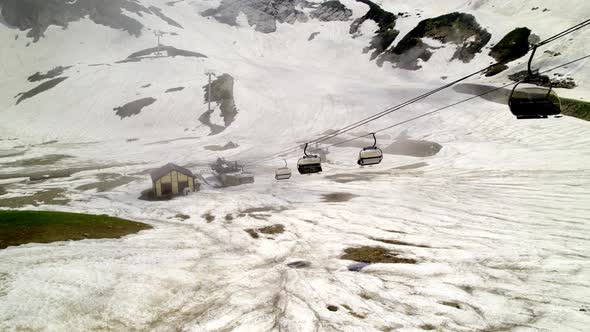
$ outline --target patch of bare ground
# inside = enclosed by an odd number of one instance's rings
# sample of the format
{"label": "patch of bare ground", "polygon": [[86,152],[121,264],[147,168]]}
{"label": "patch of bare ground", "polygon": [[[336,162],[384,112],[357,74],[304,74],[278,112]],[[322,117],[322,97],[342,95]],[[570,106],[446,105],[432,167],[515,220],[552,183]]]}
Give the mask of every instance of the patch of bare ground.
{"label": "patch of bare ground", "polygon": [[445,301],[441,302],[441,304],[447,306],[452,307],[457,309],[461,309],[461,307],[458,303],[450,301]]}
{"label": "patch of bare ground", "polygon": [[153,188],[149,188],[142,191],[139,198],[138,199],[146,201],[168,201],[173,199],[175,197],[171,196],[167,196],[157,197],[154,192]]}
{"label": "patch of bare ground", "polygon": [[285,229],[283,225],[279,224],[275,224],[275,225],[259,228],[258,231],[259,233],[268,234],[278,234],[283,233]]}
{"label": "patch of bare ground", "polygon": [[385,248],[379,247],[364,246],[360,247],[348,248],[344,250],[345,254],[340,257],[341,259],[361,262],[368,263],[386,263],[409,264],[416,264],[417,262],[415,259],[399,257],[399,253],[393,252]]}
{"label": "patch of bare ground", "polygon": [[279,207],[269,206],[264,206],[260,207],[256,207],[244,209],[240,211],[240,213],[247,214],[263,212],[279,212],[284,211],[287,209],[285,207],[277,206]]}
{"label": "patch of bare ground", "polygon": [[393,240],[376,238],[371,238],[371,240],[372,240],[389,244],[404,246],[410,246],[424,248],[431,248],[428,245],[414,244],[402,241],[397,240]]}
{"label": "patch of bare ground", "polygon": [[341,304],[341,306],[348,310],[349,314],[357,318],[362,319],[366,318],[366,315],[357,313],[349,306],[345,304]]}
{"label": "patch of bare ground", "polygon": [[22,167],[37,166],[41,166],[52,165],[64,159],[71,158],[71,156],[65,155],[48,155],[40,157],[19,160],[12,162],[3,164],[7,167]]}
{"label": "patch of bare ground", "polygon": [[35,206],[44,205],[66,205],[71,201],[64,196],[66,190],[62,189],[54,188],[34,193],[31,195],[25,196],[0,199],[0,207],[9,208],[20,208],[31,205]]}
{"label": "patch of bare ground", "polygon": [[253,229],[246,229],[245,232],[247,232],[252,238],[257,239],[259,238],[259,234]]}
{"label": "patch of bare ground", "polygon": [[437,328],[434,325],[430,324],[424,324],[420,326],[421,329],[426,330],[434,330]]}
{"label": "patch of bare ground", "polygon": [[190,216],[185,214],[184,214],[179,213],[175,215],[175,219],[176,218],[180,220],[186,220],[190,219]]}
{"label": "patch of bare ground", "polygon": [[245,233],[246,231],[251,237],[256,239],[260,237],[259,233],[260,234],[274,235],[283,233],[285,230],[284,225],[280,224],[277,224],[273,225],[260,228],[252,229],[245,229]]}
{"label": "patch of bare ground", "polygon": [[210,223],[214,221],[215,220],[215,216],[209,211],[202,215],[202,217],[208,222],[206,223]]}
{"label": "patch of bare ground", "polygon": [[277,206],[263,206],[261,207],[257,207],[247,208],[239,211],[237,214],[238,217],[244,217],[247,215],[252,218],[259,220],[268,220],[268,218],[272,216],[272,213],[265,213],[270,212],[278,213],[287,210],[287,207]]}
{"label": "patch of bare ground", "polygon": [[338,311],[338,307],[333,305],[329,305],[328,304],[327,309],[330,311],[334,312]]}
{"label": "patch of bare ground", "polygon": [[350,193],[342,192],[334,192],[336,193],[322,194],[322,201],[325,202],[346,202],[357,196]]}
{"label": "patch of bare ground", "polygon": [[95,189],[99,192],[107,192],[117,188],[128,184],[136,180],[140,180],[137,177],[123,176],[119,174],[104,173],[97,175],[99,182],[91,183],[79,186],[76,189],[83,191],[91,190]]}

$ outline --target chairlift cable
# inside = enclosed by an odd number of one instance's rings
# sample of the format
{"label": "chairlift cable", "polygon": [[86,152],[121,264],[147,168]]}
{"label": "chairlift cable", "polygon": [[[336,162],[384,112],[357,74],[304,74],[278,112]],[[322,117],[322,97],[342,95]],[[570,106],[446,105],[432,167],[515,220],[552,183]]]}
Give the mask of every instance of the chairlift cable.
{"label": "chairlift cable", "polygon": [[[319,138],[310,141],[305,144],[314,143],[319,143],[341,135],[369,123],[424,99],[434,94],[483,72],[496,65],[501,64],[498,62],[477,71],[440,87],[392,107],[342,128],[336,131]],[[590,18],[569,28],[555,35],[544,40],[529,48],[529,51],[550,43],[585,27],[590,25]],[[297,146],[272,155],[266,158],[256,160],[259,161],[266,161],[276,159],[275,157],[288,155],[295,151],[299,151],[302,146]],[[581,58],[577,61],[584,59],[585,58]]]}
{"label": "chairlift cable", "polygon": [[[376,134],[408,123],[428,116],[467,102],[510,86],[515,85],[524,81],[524,79],[519,81],[505,84],[499,87],[494,88],[482,93],[462,100],[434,110],[414,117],[394,124],[375,131],[373,132]],[[580,61],[590,58],[590,54],[584,56],[560,65],[541,72],[541,74],[547,73]],[[328,148],[337,146],[353,141],[366,137],[371,136],[373,133],[368,134],[355,137],[336,143],[329,145],[323,148]],[[317,150],[311,150],[310,152],[319,151]]]}

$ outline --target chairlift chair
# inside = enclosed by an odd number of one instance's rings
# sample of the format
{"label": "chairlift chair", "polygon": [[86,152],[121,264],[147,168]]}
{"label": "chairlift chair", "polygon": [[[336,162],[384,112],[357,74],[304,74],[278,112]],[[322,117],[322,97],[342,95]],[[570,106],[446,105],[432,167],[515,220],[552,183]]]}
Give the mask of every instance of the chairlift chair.
{"label": "chairlift chair", "polygon": [[383,153],[381,149],[376,146],[377,141],[374,133],[370,134],[373,136],[374,142],[373,146],[363,148],[359,153],[358,162],[357,160],[358,165],[362,166],[375,165],[381,163],[383,157]]}
{"label": "chairlift chair", "polygon": [[307,150],[308,145],[306,142],[304,150],[304,156],[298,160],[297,166],[300,174],[313,174],[322,172],[321,159],[318,155],[308,155],[306,150]]}
{"label": "chairlift chair", "polygon": [[[546,118],[551,115],[557,115],[561,113],[561,102],[559,97],[552,87],[550,80],[539,75],[539,73],[534,73],[532,69],[532,61],[538,46],[535,45],[528,63],[528,70],[527,77],[522,81],[515,85],[511,92],[508,104],[513,115],[518,119],[531,119]],[[538,86],[538,84],[548,83],[551,84],[549,88]]]}
{"label": "chairlift chair", "polygon": [[285,164],[285,166],[277,169],[275,172],[275,179],[278,180],[285,180],[290,179],[292,175],[291,171],[288,167],[287,162],[288,161],[284,160]]}

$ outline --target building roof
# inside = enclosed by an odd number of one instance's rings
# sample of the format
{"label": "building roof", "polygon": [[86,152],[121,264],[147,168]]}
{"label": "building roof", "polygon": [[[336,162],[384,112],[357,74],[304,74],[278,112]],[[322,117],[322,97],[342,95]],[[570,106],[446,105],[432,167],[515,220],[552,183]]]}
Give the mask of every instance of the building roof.
{"label": "building roof", "polygon": [[154,182],[160,179],[172,171],[176,171],[187,176],[191,177],[195,177],[191,171],[185,168],[172,163],[168,163],[162,167],[153,171],[150,173],[151,177]]}

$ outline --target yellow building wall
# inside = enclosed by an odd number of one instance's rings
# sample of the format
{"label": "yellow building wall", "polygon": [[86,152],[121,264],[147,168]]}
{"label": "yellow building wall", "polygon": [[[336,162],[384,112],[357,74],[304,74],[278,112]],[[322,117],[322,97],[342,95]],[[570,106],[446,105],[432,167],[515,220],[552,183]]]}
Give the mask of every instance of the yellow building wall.
{"label": "yellow building wall", "polygon": [[170,173],[164,176],[155,182],[155,190],[156,196],[162,196],[162,183],[166,184],[171,183],[172,185],[172,193],[175,195],[179,194],[179,182],[183,182],[188,181],[189,188],[194,192],[194,179],[176,171],[171,171]]}
{"label": "yellow building wall", "polygon": [[156,196],[158,197],[162,195],[162,189],[160,180],[157,180],[155,184],[155,186]]}

